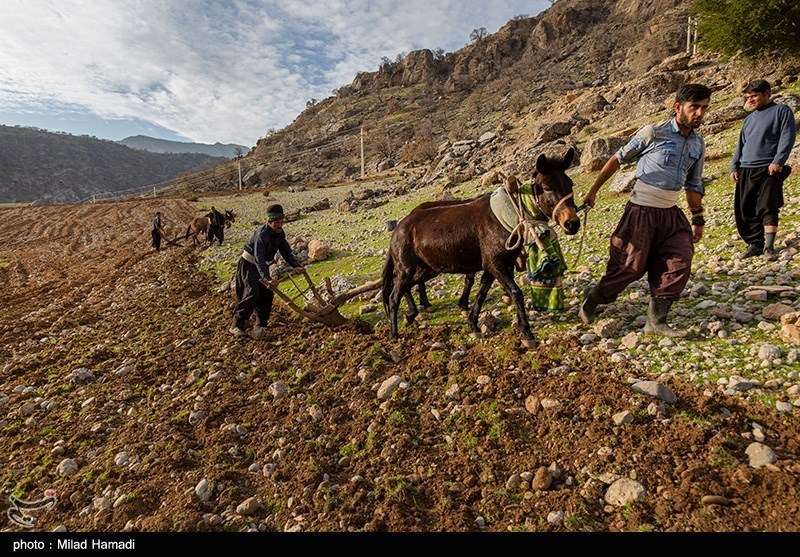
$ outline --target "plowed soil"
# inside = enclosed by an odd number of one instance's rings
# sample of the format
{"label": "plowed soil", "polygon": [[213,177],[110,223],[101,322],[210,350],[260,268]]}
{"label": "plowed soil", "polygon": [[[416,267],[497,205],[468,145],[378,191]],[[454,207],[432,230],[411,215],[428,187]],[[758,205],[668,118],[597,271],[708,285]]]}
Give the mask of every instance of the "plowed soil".
{"label": "plowed soil", "polygon": [[[48,488],[57,492],[57,507],[31,511],[42,531],[63,525],[70,531],[336,531],[425,532],[512,531],[563,532],[659,531],[681,532],[800,531],[800,437],[796,418],[668,378],[662,380],[678,397],[673,405],[632,391],[630,370],[568,339],[541,339],[538,348],[522,349],[512,328],[478,341],[464,342],[464,330],[405,327],[400,341],[390,341],[383,321],[375,327],[355,318],[335,329],[304,321],[276,301],[268,340],[236,339],[228,333],[232,295],[199,267],[200,250],[189,245],[152,250],[148,227],[156,208],[168,215],[168,232],[177,236],[195,213],[193,205],[181,199],[0,210],[0,401],[0,470],[5,511],[10,494],[34,502]],[[638,498],[619,504],[606,495],[610,485],[620,477],[636,481],[644,489]],[[778,458],[768,466],[752,467],[745,449],[759,438]],[[377,397],[378,386],[396,374],[404,382],[386,401]],[[56,466],[69,457],[78,465],[74,474],[59,474]],[[205,478],[211,485],[208,498],[200,498],[194,489]],[[612,416],[627,409],[633,421],[617,425]],[[254,496],[253,509],[236,508]],[[74,374],[80,367],[91,371],[91,378]],[[20,529],[8,521],[5,530]]]}

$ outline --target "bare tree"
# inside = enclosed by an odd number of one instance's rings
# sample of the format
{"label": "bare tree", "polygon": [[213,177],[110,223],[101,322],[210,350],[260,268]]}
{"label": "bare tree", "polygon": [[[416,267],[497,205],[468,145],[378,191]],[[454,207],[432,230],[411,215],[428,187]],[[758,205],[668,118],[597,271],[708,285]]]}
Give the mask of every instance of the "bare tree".
{"label": "bare tree", "polygon": [[308,108],[312,107],[316,105],[318,101],[314,98],[310,98],[306,103],[306,108]]}
{"label": "bare tree", "polygon": [[470,34],[470,38],[471,42],[477,42],[486,37],[487,35],[487,31],[485,27],[481,27],[472,30]]}

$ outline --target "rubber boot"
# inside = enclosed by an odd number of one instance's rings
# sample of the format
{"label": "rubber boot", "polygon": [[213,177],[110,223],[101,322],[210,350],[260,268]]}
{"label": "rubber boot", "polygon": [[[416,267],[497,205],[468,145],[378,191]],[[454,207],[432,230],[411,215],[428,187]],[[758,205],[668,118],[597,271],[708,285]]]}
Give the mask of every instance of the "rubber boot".
{"label": "rubber boot", "polygon": [[660,335],[671,338],[683,338],[688,335],[688,331],[684,329],[675,329],[669,326],[666,321],[669,310],[673,302],[663,298],[651,298],[647,312],[647,320],[644,329],[644,333]]}
{"label": "rubber boot", "polygon": [[597,307],[599,303],[604,303],[601,297],[597,286],[591,286],[584,291],[584,299],[579,310],[579,316],[583,323],[590,324],[595,320]]}

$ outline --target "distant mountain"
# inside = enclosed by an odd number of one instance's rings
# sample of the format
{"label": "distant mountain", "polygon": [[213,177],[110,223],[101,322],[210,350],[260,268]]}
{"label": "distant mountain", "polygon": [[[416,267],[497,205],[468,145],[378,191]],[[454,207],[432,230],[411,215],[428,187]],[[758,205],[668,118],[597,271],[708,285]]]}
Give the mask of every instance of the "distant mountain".
{"label": "distant mountain", "polygon": [[94,197],[100,199],[145,194],[155,188],[160,190],[165,188],[181,175],[196,172],[228,162],[226,158],[197,154],[157,154],[129,148],[116,142],[62,133],[55,133],[33,128],[0,126],[0,203],[35,201],[39,204],[74,203]]}
{"label": "distant mountain", "polygon": [[249,152],[249,148],[241,145],[216,143],[212,145],[210,144],[182,142],[159,139],[141,135],[131,136],[117,142],[133,149],[143,150],[154,153],[192,153],[203,154],[215,157],[235,158],[238,154],[245,155]]}

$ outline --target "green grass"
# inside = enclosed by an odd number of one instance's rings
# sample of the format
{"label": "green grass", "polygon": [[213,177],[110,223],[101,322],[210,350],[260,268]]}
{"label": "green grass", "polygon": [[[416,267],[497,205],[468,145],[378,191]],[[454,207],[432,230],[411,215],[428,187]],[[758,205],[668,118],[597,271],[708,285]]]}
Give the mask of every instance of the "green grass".
{"label": "green grass", "polygon": [[[415,188],[402,196],[387,195],[379,206],[350,213],[337,211],[336,204],[350,192],[357,192],[365,188],[391,190],[404,179],[394,177],[381,180],[351,182],[304,192],[272,191],[267,198],[260,192],[213,200],[217,208],[234,210],[238,219],[226,233],[225,245],[203,251],[201,267],[214,273],[220,282],[230,280],[242,246],[263,219],[267,204],[280,203],[291,213],[327,197],[331,203],[331,210],[311,212],[285,226],[288,238],[320,239],[331,247],[330,258],[307,266],[313,282],[324,290],[323,282],[326,277],[344,276],[356,286],[379,278],[390,236],[384,225],[388,219],[399,220],[420,202],[432,200],[441,187],[438,183]],[[735,270],[727,263],[735,260],[742,246],[733,223],[733,185],[728,175],[728,166],[741,124],[737,123],[718,133],[706,135],[707,153],[716,156],[705,163],[706,195],[704,201],[708,225],[694,258],[692,282],[705,284],[708,294],[680,299],[679,305],[688,311],[707,299],[738,306],[747,303],[743,296],[727,297],[712,290],[712,285],[744,279],[748,270]],[[534,315],[532,320],[537,337],[559,339],[571,334],[591,331],[576,320],[577,303],[587,283],[598,281],[605,270],[609,241],[629,196],[610,194],[607,183],[597,196],[596,207],[585,215],[585,236],[558,236],[570,269],[565,277],[566,312]],[[764,332],[751,323],[736,331],[732,321],[722,321],[728,337],[724,339],[709,335],[692,340],[693,347],[713,354],[707,357],[687,349],[663,349],[650,345],[647,356],[655,373],[668,369],[673,373],[686,373],[698,384],[714,384],[718,379],[742,372],[741,367],[754,359],[748,352],[757,343],[768,342],[780,346],[784,352],[792,348],[781,343],[775,331]],[[418,323],[410,327],[400,324],[400,334],[413,335],[419,325],[447,332],[449,344],[469,344],[467,324],[455,305],[464,279],[458,275],[441,275],[427,284],[434,310],[418,319]],[[786,204],[782,211],[778,242],[800,226],[800,175],[792,175],[785,184]],[[660,119],[661,112],[621,123],[614,115],[605,116],[580,132],[576,138],[580,144],[595,136],[606,135],[625,129],[633,129]],[[630,330],[636,315],[643,315],[648,294],[645,280],[626,288],[615,306],[629,305],[639,313],[619,317],[620,328]],[[367,302],[354,299],[339,308],[341,315],[374,325],[387,322],[382,309],[359,316],[360,308]],[[503,292],[495,282],[489,293],[484,309],[500,308],[504,330],[513,331],[513,312],[501,302]],[[579,204],[598,173],[573,168],[569,172],[575,184],[575,199]],[[454,196],[467,199],[483,191],[477,178],[452,189]],[[740,94],[731,88],[713,93],[711,110],[726,106]],[[364,364],[379,372],[386,364],[380,354],[370,354]],[[779,376],[800,370],[797,362],[770,371]],[[550,364],[530,357],[530,371],[539,372]],[[213,198],[197,198],[198,212],[208,207]],[[554,358],[563,353],[558,343],[546,347]],[[700,320],[715,320],[706,310],[696,310]],[[784,92],[800,93],[800,83],[792,83]],[[293,296],[291,284],[283,283],[282,290]],[[632,351],[633,358],[641,357],[642,348]],[[498,347],[497,354],[510,352],[504,347]],[[437,364],[445,359],[433,353]],[[749,373],[763,373],[757,367]],[[663,119],[670,117],[665,109]]]}

